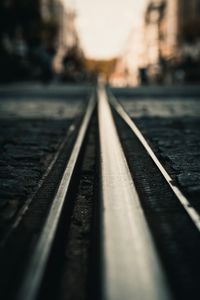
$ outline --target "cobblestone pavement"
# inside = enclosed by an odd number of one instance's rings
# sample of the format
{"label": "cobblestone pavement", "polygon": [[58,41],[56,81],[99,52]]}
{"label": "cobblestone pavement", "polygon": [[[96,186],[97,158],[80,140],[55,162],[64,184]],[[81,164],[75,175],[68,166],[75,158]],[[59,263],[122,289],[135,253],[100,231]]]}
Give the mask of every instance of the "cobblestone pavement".
{"label": "cobblestone pavement", "polygon": [[172,176],[180,185],[183,190],[190,198],[193,204],[199,207],[200,191],[200,100],[197,98],[177,98],[143,99],[123,99],[122,103],[125,109],[134,120],[149,141],[153,148],[161,159]]}
{"label": "cobblestone pavement", "polygon": [[86,96],[81,98],[75,96],[55,97],[48,100],[44,92],[42,97],[34,96],[29,93],[27,96],[20,97],[20,89],[19,93],[14,96],[7,96],[5,91],[4,96],[0,95],[0,221],[0,230],[4,230],[8,223],[11,223],[19,210],[25,202],[36,190],[39,182],[46,171],[48,166],[52,160],[69,128],[75,119],[83,112],[86,101],[83,101]]}

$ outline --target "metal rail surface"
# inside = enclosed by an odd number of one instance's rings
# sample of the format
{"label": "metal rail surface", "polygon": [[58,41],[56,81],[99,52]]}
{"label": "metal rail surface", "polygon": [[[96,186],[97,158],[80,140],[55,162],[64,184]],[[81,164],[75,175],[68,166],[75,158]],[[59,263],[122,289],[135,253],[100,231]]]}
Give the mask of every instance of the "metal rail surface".
{"label": "metal rail surface", "polygon": [[101,206],[101,247],[102,269],[102,292],[103,300],[128,300],[132,299],[137,300],[166,300],[172,299],[158,255],[142,209],[138,195],[122,149],[112,115],[111,110],[105,90],[102,85],[98,87],[98,116],[100,136],[100,159],[101,181],[100,186]]}
{"label": "metal rail surface", "polygon": [[155,154],[151,148],[143,135],[137,126],[114,96],[110,93],[109,98],[111,103],[113,107],[119,115],[122,118],[132,131],[137,137],[143,146],[146,150],[148,154],[154,162],[165,179],[178,200],[187,213],[191,220],[198,230],[199,232],[200,230],[200,216],[196,209],[192,206],[188,199],[187,199],[179,188],[175,183]]}
{"label": "metal rail surface", "polygon": [[37,243],[34,249],[33,248],[33,253],[24,276],[24,281],[23,281],[17,297],[18,300],[36,300],[40,287],[43,276],[55,237],[60,218],[66,197],[72,177],[84,140],[95,106],[95,95],[92,95],[88,104],[85,115],[82,122],[77,139],[76,140],[70,157],[67,165],[60,182],[46,221],[39,238]]}

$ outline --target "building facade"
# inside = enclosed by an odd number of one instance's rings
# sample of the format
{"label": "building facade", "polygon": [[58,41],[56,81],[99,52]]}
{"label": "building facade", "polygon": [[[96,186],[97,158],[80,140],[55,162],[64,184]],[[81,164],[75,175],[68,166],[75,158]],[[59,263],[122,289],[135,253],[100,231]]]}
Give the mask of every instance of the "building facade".
{"label": "building facade", "polygon": [[177,9],[173,0],[151,0],[148,5],[145,16],[145,35],[147,55],[147,60],[150,65],[158,63],[161,59],[169,57],[174,54],[177,46],[177,32],[176,17],[176,13]]}
{"label": "building facade", "polygon": [[146,42],[147,64],[149,71],[155,73],[163,73],[163,67],[165,70],[174,63],[174,66],[180,64],[188,58],[198,61],[200,60],[200,0],[150,0],[147,7],[145,15],[145,38]]}
{"label": "building facade", "polygon": [[50,30],[54,31],[55,46],[58,48],[62,47],[64,43],[64,39],[66,31],[66,29],[65,31],[67,19],[66,14],[66,9],[62,0],[41,0],[41,16],[44,23],[49,29]]}
{"label": "building facade", "polygon": [[42,8],[42,16],[46,23],[50,22],[56,25],[57,31],[55,45],[56,43],[56,54],[53,61],[54,70],[59,73],[64,81],[70,80],[74,81],[82,76],[81,72],[83,71],[83,54],[80,45],[79,38],[77,30],[76,21],[76,11],[73,2],[61,0],[41,0]]}

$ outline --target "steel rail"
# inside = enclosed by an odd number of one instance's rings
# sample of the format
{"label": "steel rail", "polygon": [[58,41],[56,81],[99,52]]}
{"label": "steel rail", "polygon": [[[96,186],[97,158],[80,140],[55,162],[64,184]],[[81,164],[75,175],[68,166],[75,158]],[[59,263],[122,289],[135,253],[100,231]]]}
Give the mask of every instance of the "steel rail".
{"label": "steel rail", "polygon": [[70,157],[56,193],[54,198],[46,221],[39,238],[35,248],[29,262],[21,287],[17,296],[17,300],[35,300],[37,297],[45,270],[50,253],[56,233],[62,211],[72,177],[83,143],[96,103],[95,98],[95,94],[93,94],[90,99],[76,140]]}
{"label": "steel rail", "polygon": [[192,206],[188,199],[185,196],[177,185],[176,185],[171,177],[157,157],[152,149],[139,129],[135,123],[124,109],[122,106],[110,91],[110,101],[114,109],[125,122],[137,137],[143,146],[146,150],[148,154],[156,165],[161,173],[176,196],[176,197],[190,218],[193,223],[200,232],[200,216],[196,209]]}
{"label": "steel rail", "polygon": [[111,110],[105,90],[101,84],[98,89],[98,116],[100,140],[100,160],[101,180],[100,184],[101,198],[101,248],[102,270],[102,292],[103,300],[128,300],[132,299],[137,300],[171,300],[172,298],[155,246],[141,206],[139,198],[126,161],[113,119]]}

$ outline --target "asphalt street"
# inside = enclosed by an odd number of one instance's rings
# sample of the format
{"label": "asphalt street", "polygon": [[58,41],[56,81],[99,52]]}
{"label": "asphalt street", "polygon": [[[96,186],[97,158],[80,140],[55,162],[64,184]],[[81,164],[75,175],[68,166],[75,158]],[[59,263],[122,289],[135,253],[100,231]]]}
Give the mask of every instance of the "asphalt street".
{"label": "asphalt street", "polygon": [[140,129],[173,178],[179,184],[181,188],[190,199],[193,205],[199,210],[200,188],[200,107],[200,98],[195,90],[191,88],[190,96],[179,88],[174,90],[173,96],[173,89],[166,91],[158,88],[148,94],[148,89],[144,89],[144,97],[142,97],[142,89],[140,95],[136,94],[127,89],[121,91],[118,97],[122,105]]}
{"label": "asphalt street", "polygon": [[0,89],[0,221],[0,229],[4,232],[7,230],[8,224],[12,223],[20,210],[29,198],[30,199],[36,191],[40,182],[45,174],[64,140],[69,130],[73,131],[75,126],[75,122],[83,113],[87,98],[87,91],[81,90],[81,94],[76,90],[70,87],[66,89],[62,88],[58,89],[39,86],[22,86],[6,87]]}

